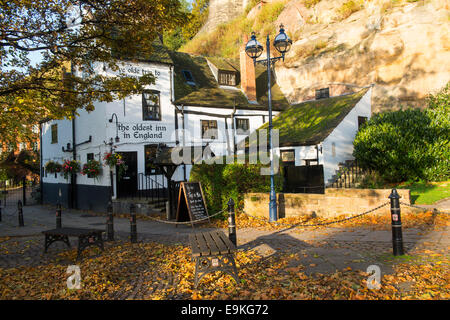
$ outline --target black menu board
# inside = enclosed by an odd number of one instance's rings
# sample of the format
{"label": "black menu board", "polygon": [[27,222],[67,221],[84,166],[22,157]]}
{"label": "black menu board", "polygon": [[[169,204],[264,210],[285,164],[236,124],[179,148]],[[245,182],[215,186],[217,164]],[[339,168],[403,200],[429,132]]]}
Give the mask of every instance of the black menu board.
{"label": "black menu board", "polygon": [[176,218],[176,221],[179,222],[191,221],[193,226],[194,223],[203,223],[209,221],[209,217],[200,182],[181,182],[180,187],[178,201],[178,206]]}

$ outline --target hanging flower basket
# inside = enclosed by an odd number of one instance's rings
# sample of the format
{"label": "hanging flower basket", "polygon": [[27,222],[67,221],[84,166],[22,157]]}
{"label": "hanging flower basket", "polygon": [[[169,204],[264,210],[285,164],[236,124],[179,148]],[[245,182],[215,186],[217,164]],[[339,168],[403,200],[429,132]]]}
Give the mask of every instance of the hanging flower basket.
{"label": "hanging flower basket", "polygon": [[117,174],[119,181],[123,175],[128,168],[125,163],[122,159],[122,157],[120,154],[107,152],[104,156],[103,160],[104,160],[106,165],[108,165],[111,169],[115,167],[117,168]]}
{"label": "hanging flower basket", "polygon": [[80,164],[78,161],[74,160],[65,160],[62,165],[62,173],[65,179],[68,179],[69,176],[76,173],[80,172]]}
{"label": "hanging flower basket", "polygon": [[60,163],[49,160],[45,165],[45,169],[47,173],[57,173],[61,172],[62,168],[62,166]]}
{"label": "hanging flower basket", "polygon": [[99,161],[95,160],[91,159],[93,160],[88,160],[87,163],[84,164],[82,169],[81,172],[82,175],[86,175],[89,177],[87,178],[92,178],[97,179],[100,174],[101,170],[101,164]]}

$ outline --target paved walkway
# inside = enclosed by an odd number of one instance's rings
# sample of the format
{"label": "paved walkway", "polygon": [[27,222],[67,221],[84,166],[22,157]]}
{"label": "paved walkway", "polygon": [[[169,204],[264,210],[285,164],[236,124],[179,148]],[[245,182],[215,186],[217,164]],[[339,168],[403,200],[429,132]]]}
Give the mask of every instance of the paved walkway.
{"label": "paved walkway", "polygon": [[450,213],[450,198],[444,198],[446,199],[442,199],[430,205],[417,205],[415,206],[420,207],[426,209],[436,209],[442,212],[445,212]]}
{"label": "paved walkway", "polygon": [[[288,228],[284,230],[272,231],[259,230],[251,228],[237,230],[238,246],[240,250],[254,249],[264,256],[269,257],[285,251],[291,252],[302,253],[304,257],[300,262],[305,268],[305,273],[324,272],[334,272],[348,267],[365,271],[370,264],[378,264],[384,273],[391,272],[391,266],[380,261],[379,257],[392,254],[392,235],[390,230],[382,230],[339,228],[331,228],[303,231],[294,228]],[[44,239],[41,231],[55,228],[56,220],[56,208],[51,206],[26,206],[24,210],[25,227],[18,227],[17,210],[10,207],[3,211],[0,227],[0,237],[12,237],[0,244],[3,248],[7,247],[9,242],[15,242],[16,247],[15,252],[7,255],[0,255],[0,268],[41,264],[54,258],[56,253],[66,249],[65,244],[56,242],[50,248],[48,254],[43,255]],[[188,245],[188,234],[200,231],[185,225],[178,226],[152,221],[137,220],[138,241],[153,241],[169,244],[180,243]],[[450,243],[450,226],[440,231],[425,232],[419,229],[409,228],[403,230],[404,247],[406,252],[412,252],[425,244],[447,254]],[[94,215],[84,211],[62,209],[62,225],[66,227],[77,227],[106,229],[106,216]],[[129,219],[121,218],[114,218],[115,238],[127,241],[130,230],[130,224]],[[213,228],[200,228],[202,232]]]}

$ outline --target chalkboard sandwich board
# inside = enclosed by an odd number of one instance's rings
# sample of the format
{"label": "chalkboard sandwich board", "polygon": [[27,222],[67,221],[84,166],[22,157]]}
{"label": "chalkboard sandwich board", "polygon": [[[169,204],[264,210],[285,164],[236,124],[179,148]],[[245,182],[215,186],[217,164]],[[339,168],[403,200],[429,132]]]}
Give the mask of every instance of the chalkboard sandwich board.
{"label": "chalkboard sandwich board", "polygon": [[196,223],[202,223],[209,222],[209,217],[205,201],[200,182],[181,182],[180,185],[178,201],[178,207],[176,217],[176,222],[184,222],[191,221],[192,227]]}

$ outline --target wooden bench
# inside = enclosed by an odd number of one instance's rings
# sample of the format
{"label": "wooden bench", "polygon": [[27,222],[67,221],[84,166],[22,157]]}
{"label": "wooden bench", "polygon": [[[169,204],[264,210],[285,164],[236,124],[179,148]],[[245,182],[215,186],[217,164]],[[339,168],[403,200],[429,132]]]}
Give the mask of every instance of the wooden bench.
{"label": "wooden bench", "polygon": [[48,248],[53,242],[60,241],[64,242],[70,249],[71,247],[68,237],[78,237],[78,244],[77,261],[79,258],[83,250],[88,247],[94,245],[98,246],[100,249],[104,250],[102,234],[106,231],[102,230],[96,229],[72,228],[69,228],[65,227],[63,228],[59,228],[48,230],[42,232],[45,236],[45,248],[44,252],[46,253]]}
{"label": "wooden bench", "polygon": [[192,256],[196,262],[194,286],[197,288],[198,283],[206,274],[217,271],[221,271],[230,274],[238,284],[239,282],[238,274],[234,258],[234,254],[237,250],[236,246],[235,246],[223,232],[218,230],[218,231],[207,232],[191,234],[189,236]]}

